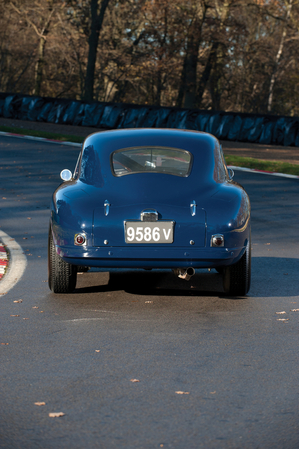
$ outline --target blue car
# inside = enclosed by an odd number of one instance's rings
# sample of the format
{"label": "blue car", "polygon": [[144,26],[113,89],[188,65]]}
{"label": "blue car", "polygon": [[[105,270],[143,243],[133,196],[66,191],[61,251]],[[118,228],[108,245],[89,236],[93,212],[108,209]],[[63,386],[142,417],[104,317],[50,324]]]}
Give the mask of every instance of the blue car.
{"label": "blue car", "polygon": [[64,182],[55,191],[52,198],[48,250],[48,277],[50,289],[55,293],[69,293],[75,289],[78,270],[87,271],[89,267],[112,269],[118,268],[139,269],[171,269],[180,278],[188,280],[195,274],[195,270],[203,268],[215,269],[222,275],[224,292],[230,295],[246,295],[250,289],[251,258],[250,200],[243,187],[233,181],[233,171],[227,168],[219,141],[210,134],[194,131],[170,129],[126,129],[94,133],[85,139],[73,174],[68,170],[63,170],[60,175]]}

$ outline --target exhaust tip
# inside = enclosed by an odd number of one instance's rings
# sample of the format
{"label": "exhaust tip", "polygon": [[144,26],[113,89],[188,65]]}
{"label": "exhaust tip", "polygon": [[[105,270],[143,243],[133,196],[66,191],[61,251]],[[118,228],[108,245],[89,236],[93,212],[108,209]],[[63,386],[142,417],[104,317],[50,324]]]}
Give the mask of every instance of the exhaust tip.
{"label": "exhaust tip", "polygon": [[195,269],[193,267],[189,267],[187,268],[178,268],[173,270],[174,274],[178,277],[187,281],[189,281],[191,278],[195,273]]}

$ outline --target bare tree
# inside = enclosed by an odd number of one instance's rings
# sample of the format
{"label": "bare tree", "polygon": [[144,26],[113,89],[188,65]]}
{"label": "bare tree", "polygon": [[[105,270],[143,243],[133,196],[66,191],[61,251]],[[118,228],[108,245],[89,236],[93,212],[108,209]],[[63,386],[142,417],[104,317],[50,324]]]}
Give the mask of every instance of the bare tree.
{"label": "bare tree", "polygon": [[193,108],[195,105],[196,90],[197,76],[198,54],[202,36],[202,27],[206,16],[207,4],[205,0],[202,0],[192,5],[192,15],[190,19],[190,24],[187,31],[187,37],[186,48],[182,71],[177,103],[178,107],[183,105],[187,108]]}
{"label": "bare tree", "polygon": [[280,61],[281,59],[287,33],[288,24],[293,4],[293,0],[290,0],[285,2],[286,9],[285,13],[284,22],[282,33],[278,49],[275,59],[273,67],[272,75],[271,75],[269,91],[268,101],[267,108],[268,112],[271,112],[272,108],[273,100],[274,85],[276,80]]}
{"label": "bare tree", "polygon": [[109,0],[102,0],[101,5],[99,10],[99,0],[90,0],[90,9],[91,17],[90,32],[88,42],[89,49],[88,52],[88,59],[85,79],[84,98],[87,101],[92,101],[94,92],[94,81],[96,61],[99,36],[102,26],[106,9],[109,3]]}
{"label": "bare tree", "polygon": [[[35,83],[33,91],[34,95],[40,95],[43,76],[43,70],[45,62],[45,49],[47,41],[47,36],[50,30],[50,26],[53,18],[53,16],[57,9],[63,8],[65,4],[58,3],[57,0],[50,0],[46,3],[42,1],[38,2],[33,6],[30,2],[20,2],[18,3],[10,1],[11,7],[16,11],[19,16],[23,18],[34,31],[38,39],[37,55],[35,67]],[[36,20],[38,24],[35,23]]]}
{"label": "bare tree", "polygon": [[198,83],[196,95],[196,104],[201,105],[202,97],[209,80],[212,103],[212,108],[218,110],[220,109],[220,101],[222,92],[221,85],[221,79],[223,75],[223,67],[225,62],[225,58],[227,53],[226,48],[225,24],[230,12],[230,8],[234,0],[224,0],[222,4],[217,0],[215,2],[216,28],[214,32],[212,32],[211,41],[212,41],[207,61],[203,72]]}
{"label": "bare tree", "polygon": [[299,103],[298,72],[299,0],[196,0],[87,0],[0,0],[0,89],[4,92],[17,92],[56,97],[63,96],[74,99],[110,101],[168,106],[180,106],[246,112],[273,112],[286,115],[299,115]]}

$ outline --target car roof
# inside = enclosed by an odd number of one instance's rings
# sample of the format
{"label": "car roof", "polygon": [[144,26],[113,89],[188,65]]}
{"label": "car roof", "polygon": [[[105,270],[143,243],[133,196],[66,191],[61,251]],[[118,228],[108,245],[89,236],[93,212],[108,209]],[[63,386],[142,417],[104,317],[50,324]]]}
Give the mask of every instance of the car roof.
{"label": "car roof", "polygon": [[147,145],[152,146],[158,145],[183,149],[192,152],[196,152],[200,145],[201,150],[209,151],[210,150],[213,155],[213,149],[218,143],[217,139],[213,136],[207,133],[197,131],[174,129],[140,128],[135,129],[127,129],[104,131],[94,133],[87,137],[84,142],[83,147],[93,145],[96,150],[100,150],[102,152],[112,152],[118,149],[139,146],[143,146]]}
{"label": "car roof", "polygon": [[[89,184],[93,184],[94,186],[107,185],[115,176],[112,171],[111,164],[111,156],[113,152],[121,149],[148,146],[154,146],[183,149],[190,152],[193,156],[191,171],[188,176],[184,178],[186,183],[192,185],[200,179],[201,184],[215,182],[213,177],[214,173],[215,165],[222,162],[215,160],[215,149],[219,147],[219,142],[215,137],[207,133],[195,131],[172,129],[163,129],[141,128],[139,129],[125,129],[99,132],[92,134],[86,138],[83,144],[83,153],[81,161],[80,179],[83,180],[86,175],[82,173],[89,173]],[[122,182],[138,186],[141,175],[144,179],[144,174],[136,174],[123,177],[128,179]],[[155,178],[155,182],[163,184],[163,180],[160,174],[152,173],[153,179]],[[171,175],[163,174],[162,176],[173,176]]]}

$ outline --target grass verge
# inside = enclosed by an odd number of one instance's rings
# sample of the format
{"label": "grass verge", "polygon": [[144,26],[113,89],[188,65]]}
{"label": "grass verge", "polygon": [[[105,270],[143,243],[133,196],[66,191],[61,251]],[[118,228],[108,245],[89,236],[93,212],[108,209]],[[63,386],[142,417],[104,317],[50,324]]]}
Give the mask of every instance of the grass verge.
{"label": "grass verge", "polygon": [[[237,166],[272,172],[290,174],[294,175],[299,176],[299,165],[282,162],[257,159],[226,154],[225,157],[227,164]],[[67,141],[77,143],[82,143],[84,139],[80,136],[70,135],[48,132],[32,130],[21,128],[14,127],[0,126],[0,131],[37,137],[41,137],[54,140]]]}
{"label": "grass verge", "polygon": [[50,132],[31,130],[15,127],[0,126],[0,131],[5,132],[16,134],[28,135],[29,136],[40,137],[55,140],[63,141],[67,141],[77,143],[82,143],[84,139],[80,136],[70,135]]}
{"label": "grass verge", "polygon": [[229,155],[225,154],[225,159],[228,165],[243,167],[270,172],[279,173],[289,174],[299,176],[299,165],[284,162],[274,161],[255,159],[256,158],[241,157],[233,155]]}

